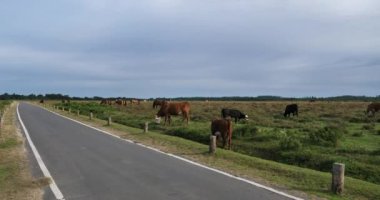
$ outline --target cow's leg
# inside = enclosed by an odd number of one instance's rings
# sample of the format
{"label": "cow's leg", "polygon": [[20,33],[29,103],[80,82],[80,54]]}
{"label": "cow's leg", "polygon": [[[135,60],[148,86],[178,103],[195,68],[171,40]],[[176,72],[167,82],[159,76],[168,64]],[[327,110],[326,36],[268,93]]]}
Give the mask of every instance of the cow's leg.
{"label": "cow's leg", "polygon": [[[168,119],[168,116],[166,114],[165,116],[165,122],[164,124],[165,126]],[[169,123],[170,125],[170,122]]]}
{"label": "cow's leg", "polygon": [[223,148],[225,148],[226,144],[227,137],[226,139],[225,133],[220,133],[224,135],[222,135],[223,144]]}

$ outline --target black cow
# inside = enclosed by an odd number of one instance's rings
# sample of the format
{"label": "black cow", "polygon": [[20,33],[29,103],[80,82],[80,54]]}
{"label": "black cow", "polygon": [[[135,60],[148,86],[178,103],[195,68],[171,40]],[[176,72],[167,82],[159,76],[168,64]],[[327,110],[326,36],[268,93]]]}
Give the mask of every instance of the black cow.
{"label": "black cow", "polygon": [[376,112],[380,111],[380,102],[376,102],[369,104],[367,107],[366,113],[369,117],[370,112],[372,115],[375,115]]}
{"label": "black cow", "polygon": [[290,114],[293,114],[293,116],[297,115],[298,117],[298,105],[296,104],[289,104],[291,105],[287,105],[284,113],[284,117],[288,117],[289,116],[290,118]]}
{"label": "black cow", "polygon": [[239,119],[248,119],[248,115],[247,115],[243,113],[238,110],[234,109],[229,109],[223,108],[221,112],[222,117],[225,118],[230,117],[235,119],[235,122],[236,124]]}

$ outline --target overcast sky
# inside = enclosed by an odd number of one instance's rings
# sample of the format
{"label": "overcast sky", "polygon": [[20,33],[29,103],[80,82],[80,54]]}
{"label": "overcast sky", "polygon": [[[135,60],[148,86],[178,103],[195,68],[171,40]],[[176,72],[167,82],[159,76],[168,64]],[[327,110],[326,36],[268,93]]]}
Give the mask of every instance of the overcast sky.
{"label": "overcast sky", "polygon": [[270,95],[291,97],[353,95],[362,95],[373,96],[380,95],[380,0],[322,0],[318,1],[292,0],[134,0],[68,0],[62,1],[40,0],[29,1],[3,0],[0,5],[0,93],[38,94],[53,93],[60,93],[72,96],[115,96],[138,97],[221,96],[247,96]]}

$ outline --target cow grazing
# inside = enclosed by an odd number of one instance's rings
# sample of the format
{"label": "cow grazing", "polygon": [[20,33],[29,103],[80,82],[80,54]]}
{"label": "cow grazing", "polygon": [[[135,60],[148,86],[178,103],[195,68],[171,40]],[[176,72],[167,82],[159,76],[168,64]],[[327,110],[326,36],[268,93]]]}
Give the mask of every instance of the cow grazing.
{"label": "cow grazing", "polygon": [[153,108],[157,108],[159,105],[161,108],[162,104],[166,101],[165,100],[161,100],[155,99],[153,102]]}
{"label": "cow grazing", "polygon": [[[232,125],[231,120],[221,119],[216,119],[212,121],[211,126],[211,133],[212,135],[216,135],[218,139],[219,138],[222,137],[223,144],[223,148],[225,148],[227,142],[228,146],[227,147],[229,150],[231,147],[232,129]],[[220,134],[220,135],[218,134],[219,132]]]}
{"label": "cow grazing", "polygon": [[119,105],[123,105],[123,101],[121,99],[117,99],[116,101],[115,99],[115,104]]}
{"label": "cow grazing", "polygon": [[41,99],[39,103],[43,104],[44,103],[44,99]]}
{"label": "cow grazing", "polygon": [[224,108],[221,110],[221,114],[224,119],[228,117],[234,118],[235,120],[235,122],[236,124],[238,120],[242,119],[246,119],[246,120],[248,119],[248,115],[245,114],[238,110],[234,109],[228,109]]}
{"label": "cow grazing", "polygon": [[131,104],[135,104],[139,105],[140,104],[140,100],[136,99],[131,99],[130,102]]}
{"label": "cow grazing", "polygon": [[157,112],[156,119],[160,117],[165,117],[165,121],[164,125],[166,125],[167,120],[168,121],[170,126],[171,120],[171,115],[177,116],[178,115],[182,114],[183,118],[183,122],[186,118],[186,122],[188,125],[189,120],[190,104],[187,102],[166,102],[162,104],[160,110]]}
{"label": "cow grazing", "polygon": [[102,105],[112,105],[112,101],[108,99],[102,99],[100,103]]}
{"label": "cow grazing", "polygon": [[380,102],[376,102],[372,103],[367,106],[366,114],[369,115],[370,112],[373,116],[374,114],[380,110]]}
{"label": "cow grazing", "polygon": [[285,111],[283,115],[285,116],[283,117],[287,117],[289,116],[290,118],[290,114],[293,114],[293,116],[297,115],[298,117],[298,105],[296,104],[290,104],[286,106]]}

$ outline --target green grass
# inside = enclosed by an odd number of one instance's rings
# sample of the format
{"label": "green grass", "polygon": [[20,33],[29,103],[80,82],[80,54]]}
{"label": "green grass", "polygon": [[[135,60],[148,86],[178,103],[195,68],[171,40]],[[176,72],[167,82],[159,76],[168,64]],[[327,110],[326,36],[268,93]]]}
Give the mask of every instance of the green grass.
{"label": "green grass", "polygon": [[2,141],[0,141],[0,149],[1,149],[11,148],[16,146],[21,143],[19,142],[14,138],[7,138]]}

